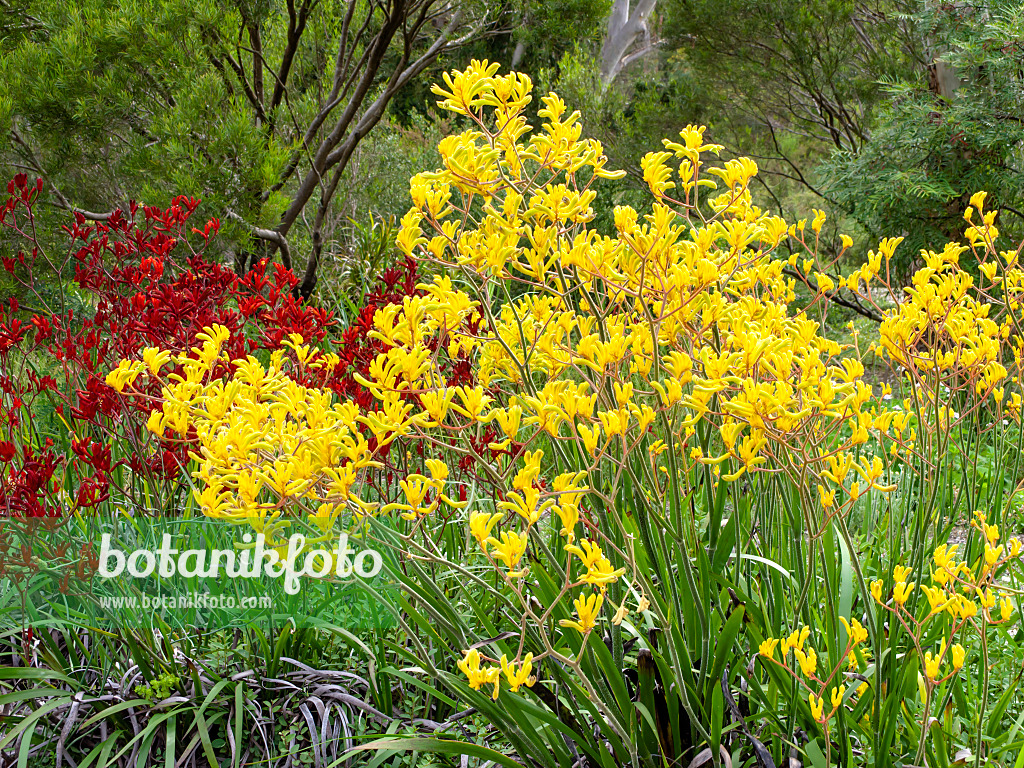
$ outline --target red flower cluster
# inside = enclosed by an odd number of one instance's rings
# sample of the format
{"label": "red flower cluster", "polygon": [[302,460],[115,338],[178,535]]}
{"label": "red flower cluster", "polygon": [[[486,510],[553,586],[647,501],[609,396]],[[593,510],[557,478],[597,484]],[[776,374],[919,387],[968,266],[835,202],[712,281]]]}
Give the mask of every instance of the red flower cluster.
{"label": "red flower cluster", "polygon": [[[200,201],[179,195],[167,209],[132,204],[127,214],[118,209],[106,221],[90,223],[78,212],[66,232],[72,242],[63,260],[52,260],[36,239],[33,207],[42,185],[20,174],[8,184],[9,199],[0,209],[0,224],[31,246],[14,257],[5,257],[2,264],[37,310],[29,314],[15,298],[0,308],[0,433],[0,471],[0,514],[47,516],[59,514],[71,503],[80,508],[94,507],[115,495],[128,502],[139,501],[138,484],[178,483],[188,457],[188,444],[152,437],[143,427],[160,389],[154,384],[140,395],[124,397],[105,384],[106,373],[124,358],[137,358],[145,347],[153,346],[177,352],[188,351],[203,328],[217,323],[232,331],[225,350],[232,360],[260,349],[277,350],[290,334],[299,334],[307,341],[320,342],[334,323],[330,312],[304,305],[295,297],[296,276],[278,265],[268,274],[265,260],[241,279],[229,269],[207,260],[204,254],[219,229],[219,221],[211,218],[201,229],[187,226]],[[51,407],[53,417],[44,425],[46,409],[37,407],[41,394]],[[197,234],[202,241],[197,251],[188,240]],[[171,499],[176,494],[158,493],[149,496]],[[89,311],[71,309],[75,303],[89,307]],[[73,298],[69,282],[80,289]]]}

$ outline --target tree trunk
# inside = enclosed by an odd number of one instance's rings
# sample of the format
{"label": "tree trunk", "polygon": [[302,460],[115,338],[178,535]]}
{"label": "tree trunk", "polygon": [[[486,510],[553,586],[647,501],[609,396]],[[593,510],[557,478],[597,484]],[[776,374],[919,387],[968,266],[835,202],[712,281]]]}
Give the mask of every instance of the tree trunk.
{"label": "tree trunk", "polygon": [[656,4],[656,0],[639,0],[631,10],[629,0],[615,0],[609,17],[608,28],[601,52],[600,71],[603,86],[607,88],[618,74],[626,62],[626,54],[642,32],[648,32],[647,21]]}

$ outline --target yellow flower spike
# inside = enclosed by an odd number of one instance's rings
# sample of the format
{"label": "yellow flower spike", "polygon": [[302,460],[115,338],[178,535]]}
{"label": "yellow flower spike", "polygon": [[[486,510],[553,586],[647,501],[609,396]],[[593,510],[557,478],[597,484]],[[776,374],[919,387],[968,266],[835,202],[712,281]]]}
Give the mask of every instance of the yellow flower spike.
{"label": "yellow flower spike", "polygon": [[1003,546],[993,547],[986,543],[985,550],[985,563],[990,568],[996,564],[1001,557],[1003,550]]}
{"label": "yellow flower spike", "polygon": [[951,646],[951,662],[954,669],[958,671],[963,667],[965,662],[966,652],[964,648],[961,644],[958,643]]}
{"label": "yellow flower spike", "polygon": [[629,425],[629,416],[628,411],[622,409],[614,411],[602,411],[597,414],[604,432],[609,437],[626,434],[625,433]]}
{"label": "yellow flower spike", "polygon": [[898,565],[894,567],[893,574],[894,582],[905,582],[907,578],[910,574],[912,569],[908,567]]}
{"label": "yellow flower spike", "polygon": [[604,556],[600,547],[597,543],[587,539],[580,540],[580,546],[567,545],[563,548],[568,552],[577,556],[587,571],[579,580],[603,588],[607,584],[615,581],[626,572],[625,567],[613,570],[610,561]]}
{"label": "yellow flower spike", "polygon": [[1018,538],[1014,537],[1008,541],[1009,551],[1010,557],[1015,558],[1019,556],[1024,546]]}
{"label": "yellow flower spike", "polygon": [[517,570],[519,562],[525,552],[528,539],[526,535],[521,536],[514,531],[501,532],[501,540],[490,537],[484,542],[492,549],[492,555],[505,563],[510,578],[519,578],[525,574],[525,570]]}
{"label": "yellow flower spike", "polygon": [[[645,403],[638,408],[634,405],[631,405],[631,411],[637,420],[637,427],[640,433],[644,433],[655,420],[658,415]],[[753,463],[762,463],[764,459],[758,459]]]}
{"label": "yellow flower spike", "polygon": [[1012,601],[1009,597],[1003,597],[1000,601],[1000,615],[1002,621],[1007,621],[1011,618],[1014,609]]}
{"label": "yellow flower spike", "polygon": [[207,369],[211,368],[220,356],[222,346],[230,337],[230,330],[223,326],[216,324],[212,326],[204,327],[203,331],[196,335],[196,339],[203,342],[203,346],[199,348],[195,347],[191,350],[203,367]]}
{"label": "yellow flower spike", "polygon": [[145,370],[145,366],[142,362],[136,361],[135,362],[124,360],[108,374],[105,380],[106,384],[120,393],[122,393],[126,387],[132,385],[138,376]]}
{"label": "yellow flower spike", "polygon": [[464,655],[463,659],[457,663],[457,667],[472,679],[472,672],[479,671],[480,667],[481,658],[478,650],[472,649],[473,650],[463,651]]}
{"label": "yellow flower spike", "polygon": [[432,480],[436,481],[435,486],[441,488],[449,475],[449,470],[447,466],[443,461],[436,459],[429,459],[424,463],[431,475]]}
{"label": "yellow flower spike", "polygon": [[332,503],[326,503],[320,505],[315,513],[309,517],[309,521],[319,529],[322,535],[332,531],[335,522],[342,510],[339,506]]}
{"label": "yellow flower spike", "polygon": [[952,572],[950,566],[955,563],[955,556],[957,551],[958,545],[948,546],[944,544],[934,550],[933,558],[936,568]]}
{"label": "yellow flower spike", "polygon": [[560,620],[560,626],[573,628],[584,634],[588,634],[595,626],[604,600],[603,593],[591,593],[588,598],[587,593],[581,593],[581,595],[573,601],[578,619],[577,621],[565,620]]}
{"label": "yellow flower spike", "polygon": [[812,224],[812,230],[816,233],[820,233],[821,230],[826,220],[826,213],[817,209],[812,209],[815,215]]}
{"label": "yellow flower spike", "polygon": [[787,637],[783,643],[783,655],[789,649],[802,650],[804,644],[809,636],[810,629],[807,625],[802,628],[794,631]]}
{"label": "yellow flower spike", "polygon": [[814,275],[817,285],[817,289],[819,293],[829,293],[835,289],[835,282],[827,275],[821,272],[815,272]]}
{"label": "yellow flower spike", "polygon": [[795,656],[804,675],[810,677],[815,674],[817,667],[817,655],[813,648],[808,648],[806,653],[797,647],[794,651]]}
{"label": "yellow flower spike", "polygon": [[870,587],[871,593],[873,597],[877,602],[882,603],[883,587],[884,587],[882,579],[877,579],[871,582]]}
{"label": "yellow flower spike", "polygon": [[824,714],[823,710],[824,706],[824,700],[813,693],[809,693],[808,699],[811,710],[812,716],[817,722],[824,722]]}
{"label": "yellow flower spike", "polygon": [[577,431],[583,443],[584,447],[591,456],[596,457],[598,452],[598,443],[601,437],[601,426],[595,424],[593,430],[585,426],[581,425],[577,426]]}
{"label": "yellow flower spike", "polygon": [[930,608],[930,615],[942,612],[946,607],[948,603],[947,595],[945,591],[936,587],[930,587],[922,584],[921,589],[925,594],[929,602]]}
{"label": "yellow flower spike", "polygon": [[613,386],[617,404],[621,407],[632,401],[633,395],[633,387],[632,383],[621,384],[618,382],[614,382]]}
{"label": "yellow flower spike", "polygon": [[663,198],[666,191],[675,187],[675,183],[671,181],[671,169],[664,163],[673,156],[668,152],[649,152],[641,160],[641,169],[643,173],[643,178],[656,198]]}
{"label": "yellow flower spike", "polygon": [[492,412],[492,414],[504,433],[509,439],[514,440],[518,433],[523,412],[522,408],[517,405],[512,405],[505,409],[498,409]]}
{"label": "yellow flower spike", "polygon": [[527,452],[524,457],[524,462],[525,466],[519,471],[513,480],[513,487],[517,490],[523,490],[530,487],[533,482],[540,474],[540,465],[543,458],[543,451],[539,449],[532,453]]}
{"label": "yellow flower spike", "polygon": [[[264,481],[262,477],[253,472],[239,472],[237,480],[237,490],[239,498],[243,501],[246,507],[254,507],[264,486]],[[321,505],[324,506],[334,506],[332,505]]]}
{"label": "yellow flower spike", "polygon": [[676,158],[686,158],[692,162],[696,162],[701,152],[711,152],[717,155],[723,147],[716,144],[703,144],[703,137],[706,127],[689,124],[678,134],[683,140],[683,145],[664,139],[663,143],[666,148],[675,153]]}
{"label": "yellow flower spike", "polygon": [[205,515],[214,518],[224,517],[229,510],[233,498],[231,492],[224,490],[219,484],[212,484],[200,491],[194,489],[193,494],[202,508]]}
{"label": "yellow flower spike", "polygon": [[817,487],[820,502],[823,509],[828,509],[834,506],[836,493],[835,488],[827,492],[820,483]]}
{"label": "yellow flower spike", "polygon": [[935,658],[930,651],[925,653],[924,662],[926,676],[933,682],[939,678],[940,674],[940,656],[936,654]]}
{"label": "yellow flower spike", "polygon": [[863,627],[857,619],[852,619],[852,624],[844,617],[840,616],[839,619],[844,627],[851,642],[854,645],[860,644],[866,640],[868,636],[867,630]]}
{"label": "yellow flower spike", "polygon": [[983,273],[989,282],[996,281],[997,272],[999,268],[999,264],[993,261],[987,263],[979,264],[979,270]]}
{"label": "yellow flower spike", "polygon": [[852,636],[854,643],[859,644],[863,643],[868,640],[869,634],[867,630],[857,619],[853,619],[852,624]]}
{"label": "yellow flower spike", "polygon": [[962,595],[958,595],[955,604],[954,615],[958,615],[960,619],[966,619],[971,618],[977,615],[978,609],[977,604],[973,601],[967,598]]}
{"label": "yellow flower spike", "polygon": [[652,457],[656,457],[668,450],[667,444],[661,440],[657,440],[650,444],[648,451]]}
{"label": "yellow flower spike", "polygon": [[463,406],[451,402],[451,408],[465,417],[484,422],[484,414],[492,398],[485,393],[483,386],[471,388],[460,386],[455,390]]}
{"label": "yellow flower spike", "polygon": [[472,689],[479,690],[484,684],[494,684],[492,698],[497,700],[499,692],[501,670],[496,667],[480,668],[481,657],[477,649],[464,652],[464,658],[457,663],[457,667],[465,674]]}
{"label": "yellow flower spike", "polygon": [[484,512],[475,511],[471,513],[469,524],[471,533],[485,553],[487,552],[486,542],[490,536],[491,531],[496,523],[502,519],[503,515],[500,513],[489,514]]}
{"label": "yellow flower spike", "polygon": [[845,686],[841,685],[832,689],[830,695],[830,702],[834,713],[842,704],[843,698],[845,692]]}
{"label": "yellow flower spike", "polygon": [[170,352],[152,347],[143,350],[143,363],[148,367],[150,374],[154,376],[158,374],[161,368],[170,360],[171,356]]}
{"label": "yellow flower spike", "polygon": [[761,643],[759,647],[759,654],[770,659],[774,659],[774,652],[779,643],[779,639],[768,638]]}
{"label": "yellow flower spike", "polygon": [[995,607],[997,600],[996,595],[991,589],[987,588],[979,593],[979,600],[982,607],[987,611]]}
{"label": "yellow flower spike", "polygon": [[508,501],[498,502],[497,506],[501,509],[514,512],[524,519],[527,525],[531,526],[538,522],[545,511],[555,503],[552,499],[546,500],[543,505],[539,504],[540,492],[535,486],[529,486],[521,494],[511,491],[506,494]]}
{"label": "yellow flower spike", "polygon": [[1000,535],[998,526],[985,523],[982,523],[982,529],[986,539],[993,544],[999,541]]}
{"label": "yellow flower spike", "polygon": [[448,87],[448,91],[436,84],[432,85],[431,91],[443,99],[437,103],[439,107],[461,114],[466,114],[489,100],[486,97],[487,92],[494,87],[494,75],[501,66],[496,63],[491,63],[486,60],[480,61],[474,59],[465,71],[454,71],[443,74],[443,80]]}
{"label": "yellow flower spike", "polygon": [[915,583],[897,582],[893,588],[893,598],[901,607],[905,604],[909,598],[914,588]]}
{"label": "yellow flower spike", "polygon": [[504,673],[509,684],[511,692],[518,692],[519,688],[524,685],[531,687],[535,683],[537,678],[531,675],[533,654],[528,652],[516,671],[515,663],[508,662],[506,654],[503,654],[500,661],[501,669]]}
{"label": "yellow flower spike", "polygon": [[165,421],[163,412],[160,410],[153,410],[150,415],[146,425],[147,430],[154,434],[162,436],[164,431],[164,425]]}
{"label": "yellow flower spike", "polygon": [[810,633],[810,626],[804,626],[800,631],[797,643],[797,647],[802,649],[804,644],[809,637]]}

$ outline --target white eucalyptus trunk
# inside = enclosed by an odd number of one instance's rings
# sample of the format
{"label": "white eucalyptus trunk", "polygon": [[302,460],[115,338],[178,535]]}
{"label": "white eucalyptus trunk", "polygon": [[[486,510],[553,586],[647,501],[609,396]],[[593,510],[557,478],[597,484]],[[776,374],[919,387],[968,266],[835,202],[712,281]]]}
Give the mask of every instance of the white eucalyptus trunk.
{"label": "white eucalyptus trunk", "polygon": [[[631,9],[630,0],[615,0],[608,21],[608,28],[602,48],[600,59],[601,80],[604,87],[608,87],[628,61],[637,58],[635,54],[627,55],[639,35],[643,34],[649,40],[648,20],[656,4],[656,0],[638,0]],[[638,53],[645,53],[652,48],[648,41],[646,49]]]}

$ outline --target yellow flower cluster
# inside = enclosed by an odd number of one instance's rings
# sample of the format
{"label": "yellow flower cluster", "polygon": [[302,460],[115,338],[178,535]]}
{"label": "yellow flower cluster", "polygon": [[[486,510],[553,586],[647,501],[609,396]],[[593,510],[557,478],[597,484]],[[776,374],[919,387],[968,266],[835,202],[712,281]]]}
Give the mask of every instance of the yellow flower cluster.
{"label": "yellow flower cluster", "polygon": [[[475,62],[467,70],[446,75],[438,106],[469,118],[474,127],[441,143],[442,169],[414,177],[410,190],[414,206],[403,219],[397,245],[407,256],[431,260],[463,278],[458,288],[449,278],[436,278],[427,295],[374,317],[377,337],[396,346],[387,355],[406,380],[379,378],[366,382],[378,396],[405,386],[418,391],[432,427],[450,432],[494,423],[506,438],[494,448],[540,439],[572,445],[582,472],[558,475],[548,495],[537,484],[540,450],[498,472],[515,482],[498,509],[514,513],[519,525],[491,535],[500,518],[497,512],[473,511],[468,527],[484,553],[512,580],[521,581],[531,532],[548,514],[557,515],[567,551],[585,570],[566,582],[596,585],[602,593],[575,597],[576,618],[561,623],[586,634],[595,626],[607,586],[627,572],[613,564],[595,535],[575,542],[584,477],[596,471],[616,472],[659,422],[660,445],[678,450],[684,473],[704,466],[727,482],[750,472],[781,469],[796,479],[817,478],[824,518],[847,509],[870,488],[886,489],[882,460],[861,452],[873,420],[865,408],[872,396],[859,363],[841,358],[842,348],[819,334],[818,322],[789,311],[794,285],[773,251],[798,229],[754,206],[748,188],[758,168],[750,159],[731,160],[703,172],[706,157],[721,148],[705,142],[703,126],[688,126],[664,150],[644,157],[642,170],[656,201],[645,216],[624,205],[614,210],[615,233],[610,238],[592,227],[595,178],[613,178],[597,141],[582,139],[579,120],[554,93],[543,98],[541,130],[532,130],[523,116],[533,84],[520,74],[498,75],[496,65]],[[442,328],[451,354],[470,353],[481,388],[472,393],[443,386],[438,370],[418,367],[428,356],[415,345]],[[507,404],[492,404],[482,388],[500,385],[511,393]],[[697,441],[700,423],[709,424],[717,440]],[[709,194],[710,219],[698,213],[699,194]],[[529,289],[514,299],[507,286],[517,283]],[[628,614],[624,603],[615,610],[616,623]],[[822,437],[846,434],[837,444]]]}
{"label": "yellow flower cluster", "polygon": [[[845,685],[833,685],[843,665],[848,663],[852,669],[857,669],[858,663],[854,651],[868,639],[868,632],[857,619],[849,621],[844,617],[839,617],[847,636],[846,646],[837,662],[823,678],[818,676],[819,657],[815,649],[806,644],[812,630],[808,625],[796,630],[784,638],[767,638],[759,645],[759,656],[781,668],[796,679],[808,692],[808,702],[813,718],[827,728],[828,722],[842,705],[846,691]],[[826,714],[824,709],[826,690],[831,708]],[[862,695],[868,687],[863,682],[858,689],[858,695]],[[788,657],[791,651],[796,665],[789,664]]]}
{"label": "yellow flower cluster", "polygon": [[934,654],[930,651],[924,653],[924,667],[927,678],[933,683],[941,683],[964,666],[966,655],[966,650],[961,644],[957,643],[950,646],[950,661],[952,668],[952,672],[945,676],[941,675],[940,667],[946,655],[946,641],[944,637],[940,642],[938,652]]}
{"label": "yellow flower cluster", "polygon": [[988,524],[983,512],[977,510],[972,525],[981,532],[984,543],[983,555],[973,567],[964,560],[957,560],[958,545],[940,545],[933,551],[932,585],[923,584],[919,586],[927,599],[929,610],[924,619],[919,621],[907,607],[916,585],[909,580],[910,568],[898,565],[893,570],[892,607],[886,602],[884,583],[880,578],[870,584],[873,599],[900,617],[904,622],[919,625],[938,615],[946,615],[953,620],[953,634],[966,623],[982,616],[989,625],[1011,620],[1015,608],[1010,596],[995,579],[996,572],[1010,561],[1019,558],[1024,547],[1019,539],[1013,538],[1005,545],[999,545],[1000,533],[997,525]]}
{"label": "yellow flower cluster", "polygon": [[[334,402],[329,391],[302,386],[286,374],[289,366],[326,375],[337,363],[337,357],[308,347],[299,335],[292,335],[285,348],[274,352],[266,368],[255,357],[233,361],[234,374],[228,380],[210,376],[217,364],[229,362],[221,351],[229,330],[215,325],[197,336],[204,344],[177,358],[158,350],[145,350],[142,362],[124,362],[108,376],[108,383],[122,391],[141,374],[158,375],[161,366],[172,360],[182,372],[169,375],[162,390],[161,407],[152,412],[147,428],[161,436],[167,428],[183,439],[194,434],[195,448],[191,455],[198,467],[193,474],[200,483],[194,494],[205,515],[238,523],[247,523],[264,535],[269,547],[284,546],[283,532],[297,520],[304,521],[313,535],[309,542],[330,538],[337,519],[347,510],[357,517],[372,511],[374,505],[363,501],[357,491],[360,475],[369,467],[378,466],[359,427],[364,423],[385,441],[390,437],[385,416],[373,412],[363,415],[352,401]],[[443,503],[458,507],[442,493],[448,468],[440,461],[428,462],[431,478],[413,474],[401,481],[408,503],[389,505],[411,519],[430,513]],[[425,492],[434,491],[433,502],[423,505]]]}
{"label": "yellow flower cluster", "polygon": [[480,667],[484,658],[476,648],[464,652],[464,658],[457,663],[458,668],[465,674],[471,688],[477,690],[486,685],[493,685],[492,698],[497,699],[500,693],[501,675],[505,675],[507,684],[512,692],[517,692],[521,686],[533,687],[537,679],[533,674],[533,654],[528,652],[520,663],[509,662],[506,655],[502,655],[497,666]]}
{"label": "yellow flower cluster", "polygon": [[[616,207],[614,238],[591,228],[594,177],[611,178],[597,142],[581,139],[577,112],[567,115],[564,103],[553,94],[543,98],[542,131],[531,131],[523,116],[532,85],[522,75],[497,76],[497,66],[483,62],[446,77],[439,106],[470,118],[477,127],[440,145],[444,168],[412,179],[413,209],[403,218],[398,244],[407,255],[431,259],[494,291],[494,278],[528,284],[532,292],[491,309],[444,282],[431,290],[431,299],[380,318],[382,338],[395,339],[392,328],[448,328],[450,348],[476,352],[475,368],[484,386],[503,381],[521,390],[506,409],[472,414],[477,421],[496,419],[509,439],[519,439],[517,427],[574,442],[596,465],[637,445],[661,414],[667,414],[674,442],[690,446],[698,422],[707,419],[718,433],[720,449],[708,456],[699,445],[687,455],[730,481],[767,466],[799,476],[821,473],[822,499],[848,506],[870,487],[881,487],[882,462],[853,463],[845,451],[866,441],[871,416],[863,410],[872,393],[857,362],[840,360],[841,347],[818,334],[818,324],[804,315],[790,316],[793,283],[772,251],[797,228],[754,207],[748,187],[758,168],[749,158],[731,160],[702,174],[703,157],[721,148],[703,141],[704,127],[686,126],[679,142],[665,140],[666,151],[648,154],[641,165],[656,202],[644,217],[630,207]],[[476,309],[486,314],[487,331],[464,334],[458,323]],[[845,424],[850,432],[838,449],[825,449],[820,438]],[[700,189],[708,189],[712,218],[695,217]],[[436,420],[444,417],[447,396],[430,395]]]}
{"label": "yellow flower cluster", "polygon": [[[999,233],[994,223],[998,211],[984,211],[986,192],[974,194],[964,216],[970,225],[965,231],[966,245],[951,242],[940,252],[921,250],[924,266],[917,271],[907,289],[897,289],[885,279],[881,280],[896,308],[883,312],[868,289],[852,278],[849,287],[883,315],[879,343],[871,347],[911,382],[929,410],[924,429],[944,431],[958,424],[990,397],[1001,414],[1019,422],[1024,401],[1020,386],[1024,369],[1024,339],[1020,319],[1021,300],[1024,296],[1024,272],[1019,261],[1020,250],[1000,251],[994,246]],[[887,266],[901,238],[883,240],[878,253],[871,252],[866,270],[877,275],[883,257]],[[900,445],[909,454],[916,437],[912,429],[909,439],[900,434],[893,435],[892,455],[898,455]],[[983,277],[980,282],[960,265],[961,256],[969,250]],[[907,425],[899,422],[899,414],[883,413],[876,428],[886,433],[890,419],[900,432]],[[953,412],[948,405],[962,391],[974,398],[961,413]],[[904,411],[913,410],[909,400],[904,402]],[[974,211],[982,215],[980,222],[974,222]]]}
{"label": "yellow flower cluster", "polygon": [[[927,611],[914,609],[912,601],[917,584],[909,580],[911,568],[899,565],[894,568],[891,601],[887,600],[883,581],[879,578],[870,584],[873,599],[900,622],[914,642],[923,670],[919,685],[927,718],[934,688],[958,673],[965,665],[968,650],[962,644],[952,640],[959,634],[965,636],[969,627],[984,638],[988,625],[1008,623],[1014,616],[1014,605],[1010,596],[996,579],[998,573],[1011,561],[1019,558],[1024,547],[1016,537],[1001,546],[998,526],[988,523],[984,512],[977,511],[971,525],[981,532],[984,549],[974,565],[957,558],[958,545],[943,544],[935,548],[932,558],[931,584],[921,584],[920,589],[927,599]],[[922,647],[922,639],[936,621],[941,621],[942,636],[936,651]]]}
{"label": "yellow flower cluster", "polygon": [[941,253],[921,252],[926,265],[913,276],[912,285],[906,289],[906,299],[900,303],[896,312],[883,320],[880,329],[880,344],[889,357],[904,368],[920,372],[925,381],[938,379],[944,385],[964,378],[974,380],[977,394],[988,394],[1007,374],[1000,361],[1000,325],[989,316],[991,305],[981,302],[974,292],[974,278],[959,267],[959,257],[968,247],[950,242]]}

